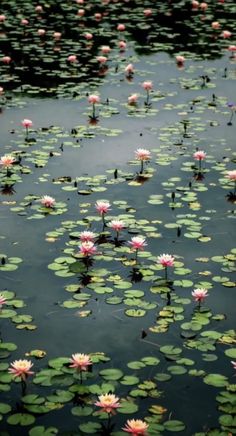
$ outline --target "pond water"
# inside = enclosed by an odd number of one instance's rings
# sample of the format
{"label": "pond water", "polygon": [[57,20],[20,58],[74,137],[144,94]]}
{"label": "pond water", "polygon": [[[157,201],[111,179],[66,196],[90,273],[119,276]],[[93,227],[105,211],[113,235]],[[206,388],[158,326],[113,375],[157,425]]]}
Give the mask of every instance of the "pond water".
{"label": "pond water", "polygon": [[[7,17],[1,23],[0,58],[11,55],[12,63],[0,63],[0,106],[1,156],[10,155],[16,160],[8,169],[1,165],[0,173],[1,247],[1,295],[6,299],[0,308],[1,341],[0,345],[1,435],[84,435],[88,434],[121,436],[127,419],[141,419],[149,425],[145,434],[155,435],[170,434],[226,436],[235,433],[235,380],[236,340],[234,328],[235,312],[235,180],[229,178],[229,172],[235,170],[235,59],[227,47],[234,42],[221,36],[224,30],[233,31],[234,2],[208,2],[207,11],[192,10],[191,2],[127,2],[81,3],[49,0],[41,3],[42,11],[35,12],[36,2],[2,2],[0,12]],[[32,360],[34,374],[22,381],[9,373],[10,363],[20,359]],[[112,417],[94,404],[100,395],[113,393],[120,398],[120,406]],[[79,253],[81,231],[94,231],[97,252],[88,258]],[[69,366],[71,357],[75,352],[88,354],[93,363],[92,370],[77,371]],[[96,58],[105,44],[111,46],[106,68],[98,66]],[[164,252],[174,256],[174,264],[166,269],[157,260]],[[100,199],[110,203],[110,207],[103,219],[94,206]],[[142,236],[147,244],[135,253],[130,244],[134,236]],[[95,107],[97,119],[92,119],[92,105],[87,101],[90,94],[100,95],[100,101]],[[200,304],[193,299],[192,292],[200,288],[208,293]],[[124,227],[117,237],[110,223],[116,219],[123,220]],[[54,207],[43,207],[41,200],[45,194],[55,198]],[[140,162],[135,152],[140,148],[150,152],[150,158]],[[93,44],[81,39],[87,30],[94,34]],[[148,105],[144,81],[152,81]],[[75,53],[78,59],[76,64],[66,63],[67,56]],[[33,120],[28,133],[21,124],[24,119]],[[132,62],[134,73],[128,78],[124,68]],[[45,38],[40,39],[36,32],[40,28],[48,29]],[[179,54],[186,56],[183,65],[177,65],[175,58]],[[138,94],[136,105],[128,104],[128,96]],[[200,162],[193,157],[198,150],[206,153]],[[74,19],[79,8],[86,10],[85,17]],[[125,33],[117,32],[116,25],[125,22]],[[60,30],[63,36],[56,42],[52,32]],[[119,51],[119,40],[126,40],[126,50]],[[220,21],[220,30],[211,29],[214,21]],[[29,22],[24,29],[20,20],[28,17]],[[102,20],[94,19],[94,13],[102,13]],[[151,8],[151,16],[143,14],[145,9]]]}

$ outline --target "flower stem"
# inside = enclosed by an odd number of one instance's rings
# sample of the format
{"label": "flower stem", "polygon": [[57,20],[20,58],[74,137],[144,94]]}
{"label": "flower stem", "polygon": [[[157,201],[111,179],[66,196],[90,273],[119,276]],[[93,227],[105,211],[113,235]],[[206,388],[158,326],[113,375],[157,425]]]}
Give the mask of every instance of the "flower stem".
{"label": "flower stem", "polygon": [[96,118],[95,113],[95,103],[93,103],[93,111],[92,118],[95,119]]}
{"label": "flower stem", "polygon": [[168,281],[167,272],[167,267],[165,267],[165,281],[167,282]]}
{"label": "flower stem", "polygon": [[144,173],[143,172],[144,162],[145,161],[141,160],[141,165],[140,174]]}

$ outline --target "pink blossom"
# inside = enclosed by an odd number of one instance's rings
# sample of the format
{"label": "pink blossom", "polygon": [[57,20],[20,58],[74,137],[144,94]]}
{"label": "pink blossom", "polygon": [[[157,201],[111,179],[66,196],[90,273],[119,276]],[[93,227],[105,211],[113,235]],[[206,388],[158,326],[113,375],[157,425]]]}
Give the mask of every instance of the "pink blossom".
{"label": "pink blossom", "polygon": [[125,25],[123,24],[118,24],[117,26],[117,30],[120,31],[124,31],[125,29]]}
{"label": "pink blossom", "polygon": [[0,22],[4,22],[6,20],[6,16],[2,14],[0,16]]}
{"label": "pink blossom", "polygon": [[10,56],[5,56],[1,58],[2,62],[5,64],[10,64],[11,60],[12,60]]}
{"label": "pink blossom", "polygon": [[121,220],[112,220],[110,223],[111,228],[117,232],[121,231],[124,227],[125,225],[123,221]]}
{"label": "pink blossom", "polygon": [[120,407],[119,398],[117,397],[113,394],[103,394],[105,395],[101,395],[98,397],[99,401],[96,401],[95,404],[97,406],[101,408],[102,408],[101,412],[111,413],[115,414],[115,409],[119,408]]}
{"label": "pink blossom", "polygon": [[142,83],[142,87],[147,91],[152,90],[153,86],[153,85],[152,81],[145,81]]}
{"label": "pink blossom", "polygon": [[98,212],[102,215],[106,213],[110,210],[110,205],[109,201],[98,201],[95,203],[95,207]]}
{"label": "pink blossom", "polygon": [[163,254],[159,256],[158,256],[157,260],[162,266],[166,268],[167,267],[172,267],[174,264],[174,260],[175,260],[174,256],[167,254]]}
{"label": "pink blossom", "polygon": [[105,45],[101,47],[101,52],[104,54],[109,54],[111,50],[110,46]]}
{"label": "pink blossom", "polygon": [[132,75],[134,72],[134,67],[132,63],[128,64],[125,68],[125,72],[129,75]]}
{"label": "pink blossom", "polygon": [[100,21],[102,18],[102,14],[100,13],[95,13],[94,16],[97,21]]}
{"label": "pink blossom", "polygon": [[79,4],[83,4],[84,2],[84,0],[76,0],[76,3]]}
{"label": "pink blossom", "polygon": [[67,59],[68,62],[72,63],[76,63],[77,61],[77,56],[75,55],[69,55]]}
{"label": "pink blossom", "polygon": [[216,30],[220,28],[220,23],[217,21],[213,22],[211,24],[212,29]]}
{"label": "pink blossom", "polygon": [[102,64],[106,63],[107,59],[107,57],[103,56],[97,56],[97,58],[96,58],[99,63]]}
{"label": "pink blossom", "polygon": [[81,17],[84,16],[85,12],[85,10],[84,9],[80,9],[77,11],[77,15]]}
{"label": "pink blossom", "polygon": [[84,37],[88,40],[89,40],[93,39],[93,35],[91,33],[87,32],[84,34]]}
{"label": "pink blossom", "polygon": [[127,421],[124,428],[121,429],[124,431],[130,433],[134,436],[143,436],[147,435],[147,430],[149,426],[145,421],[132,419],[131,420],[127,420]]}
{"label": "pink blossom", "polygon": [[123,41],[119,41],[118,44],[121,51],[124,51],[125,50],[127,46],[126,42],[122,40]]}
{"label": "pink blossom", "polygon": [[233,171],[228,171],[226,177],[231,180],[236,182],[236,170],[231,170]]}
{"label": "pink blossom", "polygon": [[53,208],[56,202],[54,198],[50,196],[46,195],[44,195],[41,199],[41,204],[45,207],[49,208]]}
{"label": "pink blossom", "polygon": [[41,5],[37,5],[35,8],[35,11],[38,13],[42,13],[43,11],[43,7]]}
{"label": "pink blossom", "polygon": [[206,11],[208,7],[208,4],[204,2],[202,2],[201,4],[200,2],[200,7],[202,11]]}
{"label": "pink blossom", "polygon": [[79,371],[86,371],[88,370],[88,366],[92,365],[92,362],[89,355],[85,354],[77,353],[76,354],[72,354],[72,358],[70,360],[71,365],[68,365],[72,368],[76,368]]}
{"label": "pink blossom", "polygon": [[28,376],[34,374],[34,372],[30,371],[33,365],[31,361],[24,359],[23,360],[19,359],[21,360],[16,360],[10,365],[13,367],[8,369],[9,373],[13,374],[15,378],[16,377],[21,377],[21,378],[24,382]]}
{"label": "pink blossom", "polygon": [[2,87],[0,87],[0,96],[4,94],[4,88]]}
{"label": "pink blossom", "polygon": [[91,94],[90,96],[89,94],[88,101],[90,103],[95,104],[100,102],[100,98],[99,96],[95,94]]}
{"label": "pink blossom", "polygon": [[227,30],[226,30],[222,31],[222,32],[221,36],[226,39],[226,38],[230,38],[232,35],[233,34],[229,31]]}
{"label": "pink blossom", "polygon": [[22,25],[28,25],[29,23],[30,22],[26,19],[22,19],[21,22]]}
{"label": "pink blossom", "polygon": [[236,361],[231,361],[231,365],[232,364],[234,369],[236,370]]}
{"label": "pink blossom", "polygon": [[96,236],[94,232],[90,231],[84,231],[80,233],[80,239],[82,242],[86,242],[90,241],[90,242],[94,240]]}
{"label": "pink blossom", "polygon": [[56,41],[60,40],[62,35],[61,32],[55,32],[53,33],[53,37]]}
{"label": "pink blossom", "polygon": [[92,256],[92,255],[96,254],[97,250],[97,249],[92,241],[88,241],[86,242],[82,242],[82,243],[79,247],[80,251],[80,255],[81,254],[86,257]]}
{"label": "pink blossom", "polygon": [[151,154],[149,150],[141,148],[138,148],[135,152],[135,156],[137,160],[143,161],[150,160],[151,156]]}
{"label": "pink blossom", "polygon": [[201,161],[205,159],[206,157],[206,153],[204,151],[198,150],[200,151],[196,151],[193,156],[194,158],[195,159]]}
{"label": "pink blossom", "polygon": [[195,289],[192,293],[192,295],[194,299],[196,302],[200,302],[204,301],[204,299],[208,296],[207,291],[206,289],[202,288],[197,288],[199,289]]}
{"label": "pink blossom", "polygon": [[144,11],[143,12],[146,17],[153,15],[152,14],[152,9],[144,9]]}
{"label": "pink blossom", "polygon": [[132,105],[133,104],[137,103],[138,98],[138,94],[132,94],[132,95],[128,97],[128,104]]}
{"label": "pink blossom", "polygon": [[231,45],[228,47],[228,51],[235,52],[236,50],[236,45]]}
{"label": "pink blossom", "polygon": [[30,119],[25,119],[21,121],[22,126],[26,128],[32,127],[33,123]]}
{"label": "pink blossom", "polygon": [[192,8],[193,10],[197,10],[199,6],[199,2],[197,0],[193,0],[192,3]]}
{"label": "pink blossom", "polygon": [[181,55],[177,55],[176,58],[175,58],[178,65],[183,65],[185,61],[185,57]]}
{"label": "pink blossom", "polygon": [[2,165],[2,167],[7,168],[13,167],[12,166],[15,161],[15,158],[13,156],[9,155],[5,155],[0,158],[0,165]]}
{"label": "pink blossom", "polygon": [[4,304],[5,304],[7,300],[1,293],[0,296],[0,310]]}
{"label": "pink blossom", "polygon": [[134,250],[143,250],[146,245],[147,245],[145,237],[140,236],[136,236],[131,238],[131,239],[132,240],[127,242],[131,245],[131,249]]}
{"label": "pink blossom", "polygon": [[46,30],[44,29],[38,29],[37,33],[38,33],[39,36],[44,36],[46,32]]}

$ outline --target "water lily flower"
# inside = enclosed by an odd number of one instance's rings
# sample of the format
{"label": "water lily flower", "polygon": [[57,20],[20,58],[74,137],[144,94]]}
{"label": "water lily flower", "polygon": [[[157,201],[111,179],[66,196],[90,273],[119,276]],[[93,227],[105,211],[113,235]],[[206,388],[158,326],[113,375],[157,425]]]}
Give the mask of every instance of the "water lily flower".
{"label": "water lily flower", "polygon": [[100,21],[102,18],[102,14],[100,13],[95,13],[94,16],[97,21]]}
{"label": "water lily flower", "polygon": [[221,36],[226,39],[226,38],[230,38],[232,35],[233,34],[229,31],[227,30],[223,30],[225,31],[222,31]]}
{"label": "water lily flower", "polygon": [[147,244],[146,242],[146,238],[141,236],[135,236],[131,238],[131,241],[128,241],[128,243],[131,247],[132,252],[133,251],[136,251],[136,255],[139,249],[140,250],[144,250],[144,248]]}
{"label": "water lily flower", "polygon": [[76,63],[77,61],[77,56],[75,55],[69,55],[67,59],[68,62],[72,63]]}
{"label": "water lily flower", "polygon": [[236,170],[231,170],[233,171],[228,171],[226,177],[231,180],[234,181],[236,181]]}
{"label": "water lily flower", "polygon": [[206,153],[203,151],[199,151],[201,150],[197,151],[196,151],[193,156],[194,156],[195,159],[201,161],[205,159],[206,157]]}
{"label": "water lily flower", "polygon": [[6,20],[6,16],[3,14],[1,14],[0,17],[0,22],[4,22]]}
{"label": "water lily flower", "polygon": [[109,201],[98,201],[95,203],[95,207],[98,212],[102,215],[106,214],[110,209],[110,205]]}
{"label": "water lily flower", "polygon": [[5,64],[10,64],[10,63],[12,60],[10,56],[5,56],[1,58],[1,61]]}
{"label": "water lily flower", "polygon": [[6,302],[8,300],[1,294],[0,295],[0,311],[2,307]]}
{"label": "water lily flower", "polygon": [[107,57],[103,56],[97,56],[96,58],[99,63],[101,64],[105,64],[107,61]]}
{"label": "water lily flower", "polygon": [[204,2],[202,2],[201,4],[200,2],[200,7],[202,11],[206,11],[208,7],[208,4]]}
{"label": "water lily flower", "polygon": [[177,55],[175,59],[176,59],[176,62],[178,66],[183,66],[183,65],[185,61],[185,57],[181,55]]}
{"label": "water lily flower", "polygon": [[44,29],[38,29],[37,33],[38,33],[39,36],[44,36],[46,34],[46,30]]}
{"label": "water lily flower", "polygon": [[31,369],[33,365],[31,361],[24,359],[23,360],[19,359],[21,360],[16,360],[12,363],[11,364],[11,368],[8,369],[8,372],[12,374],[13,374],[14,377],[19,377],[23,380],[21,381],[25,381],[28,376],[34,374],[34,373]]}
{"label": "water lily flower", "polygon": [[40,5],[36,5],[35,10],[37,13],[42,13],[43,11],[43,7]]}
{"label": "water lily flower", "polygon": [[211,23],[211,25],[212,29],[217,30],[221,27],[219,22],[217,21],[215,21]]}
{"label": "water lily flower", "polygon": [[142,83],[142,87],[146,90],[147,94],[147,96],[146,103],[145,103],[148,107],[149,103],[150,95],[150,89],[151,91],[153,89],[153,85],[152,81],[145,81]]}
{"label": "water lily flower", "polygon": [[22,25],[28,25],[29,23],[30,22],[26,19],[22,19],[21,22]]}
{"label": "water lily flower", "polygon": [[96,403],[94,404],[102,409],[101,411],[110,414],[110,413],[114,414],[116,409],[120,407],[119,398],[117,397],[113,394],[103,394],[98,397],[98,399],[99,401],[94,402]]}
{"label": "water lily flower", "polygon": [[84,241],[86,242],[82,242],[82,243],[79,247],[80,251],[80,255],[81,254],[85,257],[89,257],[95,255],[97,251],[97,249],[95,245],[92,241]]}
{"label": "water lily flower", "polygon": [[124,428],[122,428],[122,430],[129,433],[134,436],[143,436],[147,435],[147,430],[149,426],[145,421],[141,420],[130,419],[132,420],[127,420],[127,421]]}
{"label": "water lily flower", "polygon": [[195,289],[192,293],[192,295],[195,301],[200,303],[198,304],[200,305],[202,301],[204,301],[206,297],[208,297],[207,289],[203,288],[197,288],[199,289]]}
{"label": "water lily flower", "polygon": [[191,4],[192,5],[192,9],[195,10],[197,10],[199,7],[199,2],[197,0],[193,0]]}
{"label": "water lily flower", "polygon": [[120,51],[124,51],[126,48],[127,47],[127,43],[124,41],[122,40],[118,42],[118,45],[120,49]]}
{"label": "water lily flower", "polygon": [[84,35],[84,37],[88,40],[94,39],[93,38],[93,37],[92,33],[88,32],[87,31]]}
{"label": "water lily flower", "polygon": [[12,167],[13,163],[15,162],[15,158],[13,156],[9,155],[5,155],[0,158],[0,165],[5,168],[9,168]]}
{"label": "water lily flower", "polygon": [[82,242],[86,242],[90,241],[90,242],[94,240],[96,236],[94,232],[90,231],[84,231],[80,233],[80,239]]}
{"label": "water lily flower", "polygon": [[80,353],[75,353],[77,354],[72,354],[72,356],[70,359],[71,366],[70,364],[69,367],[74,368],[75,368],[79,371],[87,371],[89,366],[93,364],[92,363],[90,356],[86,354]]}
{"label": "water lily flower", "polygon": [[124,229],[125,223],[121,220],[113,220],[109,223],[111,227],[115,232],[116,230],[116,239],[118,239],[119,233],[120,231]]}
{"label": "water lily flower", "polygon": [[108,54],[112,51],[111,50],[110,46],[105,45],[101,47],[101,52],[104,54]]}
{"label": "water lily flower", "polygon": [[0,87],[0,96],[4,94],[4,88],[2,87]]}
{"label": "water lily flower", "polygon": [[125,29],[125,25],[123,24],[118,24],[117,26],[117,30],[120,31],[124,31]]}
{"label": "water lily flower", "polygon": [[143,12],[146,17],[148,17],[152,15],[152,9],[144,9],[144,11]]}
{"label": "water lily flower", "polygon": [[236,52],[236,45],[231,45],[228,47],[228,51],[233,52],[231,53]]}
{"label": "water lily flower", "polygon": [[236,370],[236,361],[231,361],[231,365],[232,364],[234,369]]}
{"label": "water lily flower", "polygon": [[81,17],[84,16],[85,12],[85,10],[84,9],[80,9],[77,11],[77,15]]}
{"label": "water lily flower", "polygon": [[140,171],[141,175],[143,173],[143,169],[144,161],[146,161],[150,160],[151,156],[151,154],[149,150],[141,148],[139,148],[135,151],[135,155],[136,159],[141,161],[141,166]]}
{"label": "water lily flower", "polygon": [[41,199],[41,204],[45,207],[49,208],[53,208],[54,207],[56,202],[55,198],[52,197],[47,195],[44,195]]}
{"label": "water lily flower", "polygon": [[138,94],[132,94],[132,95],[128,97],[128,103],[129,105],[133,105],[137,103],[138,98]]}
{"label": "water lily flower", "polygon": [[97,116],[96,118],[96,111],[95,104],[99,103],[100,102],[100,98],[99,96],[95,94],[92,94],[88,96],[88,102],[93,105],[93,110],[91,118],[95,120],[96,120]]}
{"label": "water lily flower", "polygon": [[59,41],[61,39],[62,33],[60,32],[54,32],[53,34],[53,38],[57,41]]}
{"label": "water lily flower", "polygon": [[128,77],[131,77],[133,75],[134,71],[134,67],[132,63],[128,64],[125,68],[125,72],[126,72]]}
{"label": "water lily flower", "polygon": [[159,256],[158,255],[157,261],[158,259],[158,263],[159,263],[164,267],[172,267],[174,264],[174,260],[175,260],[174,256],[167,254],[163,254]]}

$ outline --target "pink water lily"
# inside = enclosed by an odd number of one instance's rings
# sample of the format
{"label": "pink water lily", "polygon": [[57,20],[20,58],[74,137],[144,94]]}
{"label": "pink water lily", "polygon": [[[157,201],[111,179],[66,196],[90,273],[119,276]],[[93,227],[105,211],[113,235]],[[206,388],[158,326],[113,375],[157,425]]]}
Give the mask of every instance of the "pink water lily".
{"label": "pink water lily", "polygon": [[12,60],[10,56],[5,56],[1,58],[1,61],[5,64],[10,64],[10,63]]}
{"label": "pink water lily", "polygon": [[117,397],[113,394],[103,394],[98,397],[98,399],[99,401],[94,402],[96,403],[94,404],[102,409],[101,411],[110,414],[110,413],[114,414],[116,409],[120,407],[120,405],[119,398]]}
{"label": "pink water lily", "polygon": [[204,151],[200,150],[196,151],[193,155],[194,159],[198,161],[199,163],[199,171],[201,171],[201,166],[203,159],[204,161],[206,157],[206,153]]}
{"label": "pink water lily", "polygon": [[0,310],[4,304],[5,304],[7,300],[1,293],[0,296]]}
{"label": "pink water lily", "polygon": [[147,430],[149,426],[145,421],[137,419],[138,420],[132,419],[131,420],[127,420],[127,421],[124,428],[122,428],[122,430],[129,433],[134,436],[146,436],[147,434]]}
{"label": "pink water lily", "polygon": [[41,204],[45,207],[49,208],[53,208],[54,207],[56,202],[55,198],[52,197],[47,195],[44,195],[41,199]]}
{"label": "pink water lily", "polygon": [[138,148],[135,152],[135,156],[137,160],[141,161],[141,165],[140,172],[142,175],[143,171],[144,161],[146,161],[150,160],[151,156],[151,154],[149,150],[142,148]]}
{"label": "pink water lily", "polygon": [[196,302],[199,302],[199,305],[204,301],[206,297],[208,297],[207,289],[203,288],[199,288],[195,289],[192,293],[192,295],[193,297]]}
{"label": "pink water lily", "polygon": [[98,212],[102,215],[106,214],[111,208],[110,206],[111,206],[109,202],[109,201],[98,200],[95,204],[95,207]]}
{"label": "pink water lily", "polygon": [[75,55],[69,55],[67,59],[68,62],[72,63],[76,63],[77,61],[77,56]]}
{"label": "pink water lily", "polygon": [[24,382],[28,376],[34,374],[34,373],[31,369],[33,365],[31,361],[24,359],[23,360],[19,359],[21,360],[16,360],[11,363],[11,368],[8,369],[8,372],[12,374],[13,374],[14,377],[20,377]]}
{"label": "pink water lily", "polygon": [[167,268],[169,267],[173,267],[174,265],[174,260],[175,260],[174,256],[167,254],[163,254],[159,256],[158,255],[157,262],[160,264],[165,268],[165,281],[169,280],[168,279],[167,274]]}
{"label": "pink water lily", "polygon": [[128,99],[128,104],[131,105],[135,105],[137,102],[138,98],[138,94],[133,94],[129,96]]}
{"label": "pink water lily", "polygon": [[120,23],[120,24],[117,25],[117,30],[120,31],[124,31],[125,29],[125,25]]}
{"label": "pink water lily", "polygon": [[93,364],[92,363],[90,356],[86,354],[80,353],[75,353],[77,354],[72,354],[72,356],[70,359],[70,361],[71,365],[68,365],[72,368],[78,369],[76,370],[78,371],[87,371],[89,366]]}
{"label": "pink water lily", "polygon": [[15,158],[11,155],[5,155],[0,158],[0,165],[5,168],[11,168],[14,162],[15,162]]}
{"label": "pink water lily", "polygon": [[146,90],[147,96],[145,104],[148,106],[149,104],[150,95],[150,91],[153,89],[153,85],[152,81],[145,81],[142,83],[142,87]]}
{"label": "pink water lily", "polygon": [[122,40],[118,42],[119,47],[121,51],[125,51],[126,47],[127,47],[127,43],[124,41]]}
{"label": "pink water lily", "polygon": [[86,242],[82,242],[80,246],[79,245],[80,253],[85,257],[89,257],[95,255],[97,251],[97,249],[95,245],[92,241],[84,241]]}
{"label": "pink water lily", "polygon": [[127,242],[130,244],[132,250],[143,250],[146,245],[147,245],[145,237],[139,236],[135,236],[130,239],[132,240]]}
{"label": "pink water lily", "polygon": [[90,242],[92,241],[93,242],[96,236],[94,232],[90,231],[84,231],[80,233],[80,239],[82,242],[86,242],[90,241]]}
{"label": "pink water lily", "polygon": [[234,369],[236,370],[236,361],[231,361],[231,365],[232,364]]}

